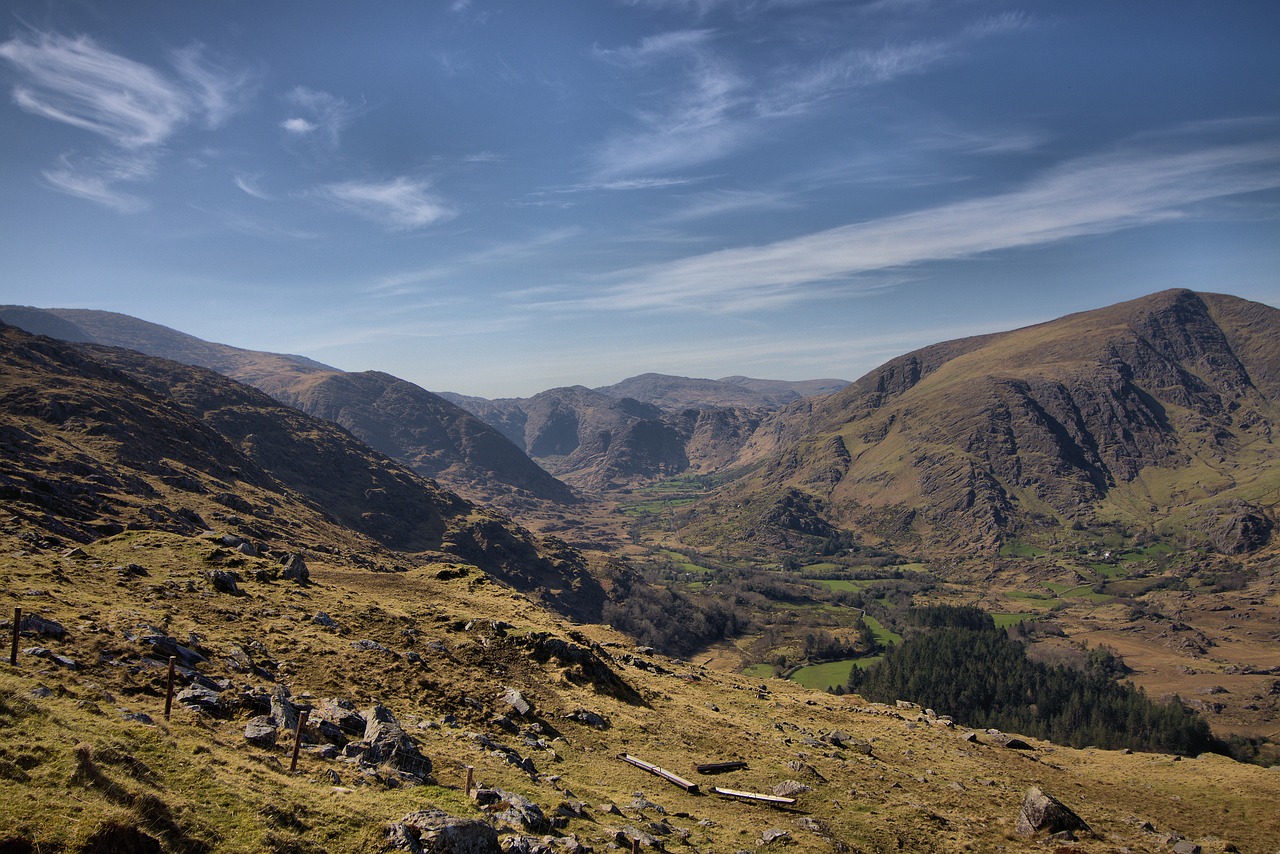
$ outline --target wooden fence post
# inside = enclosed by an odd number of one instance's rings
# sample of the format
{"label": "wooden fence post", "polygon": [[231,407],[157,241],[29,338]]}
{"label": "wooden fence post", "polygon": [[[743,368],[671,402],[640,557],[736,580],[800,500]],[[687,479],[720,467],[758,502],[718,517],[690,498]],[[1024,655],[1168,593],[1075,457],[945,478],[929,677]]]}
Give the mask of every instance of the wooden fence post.
{"label": "wooden fence post", "polygon": [[473,787],[473,779],[474,768],[471,766],[466,766],[466,773],[465,794],[470,798]]}
{"label": "wooden fence post", "polygon": [[15,607],[13,624],[12,629],[12,642],[10,658],[10,662],[12,666],[17,666],[17,660],[22,610],[20,607]]}
{"label": "wooden fence post", "polygon": [[309,714],[309,710],[304,709],[299,712],[298,722],[292,754],[290,769],[290,773],[295,773],[300,749],[302,735],[308,719]]}
{"label": "wooden fence post", "polygon": [[166,697],[164,711],[164,716],[166,720],[170,720],[171,708],[174,691],[175,668],[176,664],[176,656],[170,656],[168,660],[168,667]]}

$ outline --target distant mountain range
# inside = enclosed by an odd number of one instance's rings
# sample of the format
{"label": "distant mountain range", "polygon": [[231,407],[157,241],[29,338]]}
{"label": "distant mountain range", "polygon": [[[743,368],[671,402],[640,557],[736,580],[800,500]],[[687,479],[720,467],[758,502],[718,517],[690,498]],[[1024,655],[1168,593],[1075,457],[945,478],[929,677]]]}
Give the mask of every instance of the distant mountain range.
{"label": "distant mountain range", "polygon": [[598,489],[642,483],[688,471],[709,471],[735,455],[764,412],[813,394],[828,393],[848,385],[844,380],[777,381],[737,377],[715,380],[645,374],[593,392],[582,387],[551,390],[527,399],[488,400],[448,393],[438,395],[392,375],[374,371],[348,373],[301,356],[246,350],[208,341],[130,316],[97,310],[0,306],[0,321],[63,341],[103,343],[210,369],[264,391],[277,400],[340,425],[377,450],[470,497],[517,510],[535,501],[569,504],[579,500],[572,487]]}
{"label": "distant mountain range", "polygon": [[692,542],[780,549],[854,539],[910,551],[988,553],[1014,539],[1055,541],[1110,530],[1129,538],[1171,538],[1228,553],[1252,552],[1270,542],[1280,490],[1280,459],[1272,432],[1280,416],[1280,310],[1230,296],[1175,290],[1025,328],[936,344],[891,360],[850,385],[836,379],[792,383],[733,377],[716,380],[645,374],[599,390],[578,386],[548,390],[529,398],[493,400],[429,392],[385,373],[345,373],[301,357],[245,351],[210,343],[122,315],[80,310],[0,308],[0,319],[67,339],[119,344],[211,367],[261,388],[280,401],[342,425],[371,446],[466,494],[519,506],[522,501],[574,502],[574,491],[624,488],[688,473],[715,475],[726,486],[676,519]]}

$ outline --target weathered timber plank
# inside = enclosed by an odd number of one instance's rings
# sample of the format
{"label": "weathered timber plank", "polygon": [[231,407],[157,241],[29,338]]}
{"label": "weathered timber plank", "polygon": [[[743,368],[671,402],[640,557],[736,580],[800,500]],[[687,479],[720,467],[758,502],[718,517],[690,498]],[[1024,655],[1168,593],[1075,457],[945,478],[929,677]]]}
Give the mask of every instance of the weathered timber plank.
{"label": "weathered timber plank", "polygon": [[724,796],[777,805],[795,805],[795,799],[779,796],[714,787],[712,791],[717,794]]}
{"label": "weathered timber plank", "polygon": [[689,781],[667,770],[627,754],[622,754],[618,757],[626,762],[658,776],[691,793],[697,794],[699,790],[698,784]]}

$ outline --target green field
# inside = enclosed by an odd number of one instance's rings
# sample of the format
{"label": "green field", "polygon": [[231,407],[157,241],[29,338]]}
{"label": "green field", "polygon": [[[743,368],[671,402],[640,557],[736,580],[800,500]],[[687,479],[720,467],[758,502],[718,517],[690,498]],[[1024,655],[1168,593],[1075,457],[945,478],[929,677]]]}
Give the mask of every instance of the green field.
{"label": "green field", "polygon": [[871,628],[877,641],[885,646],[889,646],[902,642],[902,636],[887,629],[878,621],[874,618],[868,615],[864,615],[863,619],[867,626]]}
{"label": "green field", "polygon": [[829,562],[821,562],[803,566],[800,571],[830,572],[844,569],[843,565]]}
{"label": "green field", "polygon": [[845,660],[806,666],[799,668],[790,675],[789,679],[809,688],[823,690],[848,683],[849,675],[854,665],[854,659]]}
{"label": "green field", "polygon": [[686,572],[701,573],[709,573],[714,571],[711,569],[692,562],[684,554],[665,549],[661,549],[659,554],[672,562],[679,569]]}
{"label": "green field", "polygon": [[830,579],[816,579],[815,582],[825,586],[830,590],[834,592],[856,592],[862,590],[875,583],[874,580]]}
{"label": "green field", "polygon": [[747,667],[742,670],[742,674],[748,676],[756,678],[771,678],[774,674],[773,666],[768,664],[758,663]]}
{"label": "green field", "polygon": [[1010,540],[1002,545],[1000,552],[1001,557],[1012,557],[1025,558],[1040,557],[1049,553],[1047,551],[1018,540]]}
{"label": "green field", "polygon": [[1033,613],[1023,612],[1015,612],[1009,613],[993,612],[990,616],[992,617],[997,628],[1007,628],[1020,622],[1037,619],[1039,615]]}

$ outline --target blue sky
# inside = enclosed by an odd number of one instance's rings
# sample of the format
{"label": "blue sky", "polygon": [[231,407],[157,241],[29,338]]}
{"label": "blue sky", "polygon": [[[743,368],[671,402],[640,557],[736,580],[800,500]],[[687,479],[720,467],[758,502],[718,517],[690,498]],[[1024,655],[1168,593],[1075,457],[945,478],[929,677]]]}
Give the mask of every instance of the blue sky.
{"label": "blue sky", "polygon": [[1,302],[121,311],[226,344],[307,355],[347,370],[381,369],[432,388],[499,398],[567,384],[604,385],[647,370],[689,376],[856,377],[894,355],[940,340],[1025,325],[1174,286],[1228,293],[1280,306],[1280,2],[985,2],[981,0],[519,0],[348,4],[317,2],[10,2],[0,37]]}

